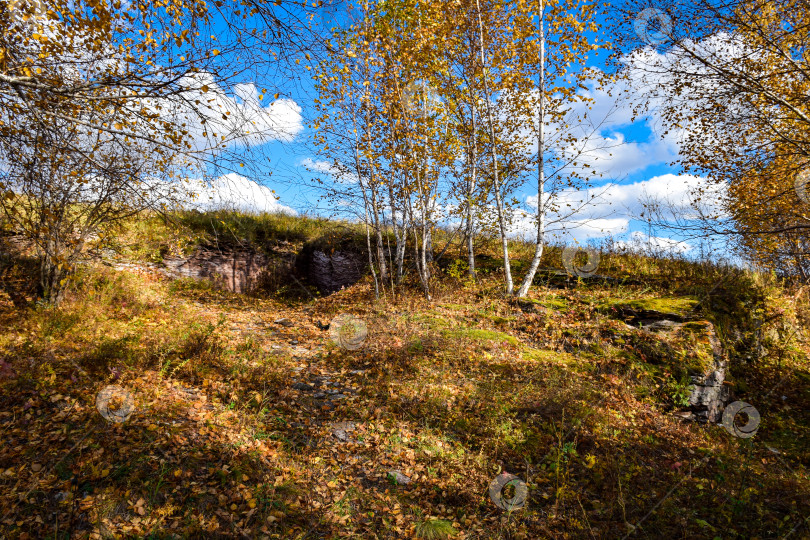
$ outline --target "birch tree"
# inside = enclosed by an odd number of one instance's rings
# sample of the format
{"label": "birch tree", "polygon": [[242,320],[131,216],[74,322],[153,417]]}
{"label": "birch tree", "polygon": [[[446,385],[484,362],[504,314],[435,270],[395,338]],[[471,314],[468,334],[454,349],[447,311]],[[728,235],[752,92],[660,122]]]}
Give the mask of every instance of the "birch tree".
{"label": "birch tree", "polygon": [[[596,86],[604,86],[607,76],[602,72],[584,67],[589,56],[608,46],[600,43],[593,35],[598,29],[596,21],[601,7],[597,2],[570,0],[537,0],[535,13],[537,28],[535,47],[536,61],[530,63],[537,78],[537,90],[534,94],[537,114],[536,134],[537,148],[537,203],[535,251],[517,294],[518,298],[527,296],[539,266],[546,240],[547,214],[551,211],[557,211],[549,196],[559,191],[561,186],[587,188],[588,163],[593,157],[587,144],[599,131],[600,119],[588,119],[572,111],[575,105],[590,100],[580,92],[587,81]],[[548,167],[551,167],[550,180],[556,184],[547,195]]]}

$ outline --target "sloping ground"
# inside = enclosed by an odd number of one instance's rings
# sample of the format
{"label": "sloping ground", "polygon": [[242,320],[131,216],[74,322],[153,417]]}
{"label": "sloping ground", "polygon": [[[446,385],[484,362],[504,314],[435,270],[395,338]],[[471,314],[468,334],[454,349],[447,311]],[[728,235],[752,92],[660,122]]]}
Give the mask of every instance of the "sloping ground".
{"label": "sloping ground", "polygon": [[[86,269],[61,307],[18,309],[4,296],[0,308],[0,530],[10,538],[104,537],[439,538],[790,538],[810,538],[810,373],[794,304],[774,294],[731,294],[745,283],[713,288],[713,295],[612,285],[536,291],[531,302],[519,304],[498,299],[495,280],[464,288],[446,277],[429,307],[414,292],[383,304],[368,297],[368,284],[304,304],[239,296],[185,280],[169,283],[155,273]],[[733,397],[753,404],[761,415],[761,427],[754,438],[737,439],[719,425],[685,422],[677,413],[688,402],[688,373],[707,366],[713,351],[705,325],[675,332],[654,332],[626,322],[631,309],[692,316],[714,327],[733,363],[727,382]],[[526,507],[507,514],[489,500],[488,485],[504,470],[528,483]],[[345,312],[366,322],[369,334],[361,348],[349,351],[334,345],[324,324]],[[107,385],[118,385],[132,394],[135,409],[124,423],[107,422],[96,407],[97,393]],[[752,331],[738,306],[756,311]],[[744,304],[753,297],[764,297],[754,308]]]}

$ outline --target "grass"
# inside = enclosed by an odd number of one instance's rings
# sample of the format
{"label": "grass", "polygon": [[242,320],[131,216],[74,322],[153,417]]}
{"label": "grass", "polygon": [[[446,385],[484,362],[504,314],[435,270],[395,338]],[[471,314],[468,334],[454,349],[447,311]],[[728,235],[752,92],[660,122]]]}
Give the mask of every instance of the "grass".
{"label": "grass", "polygon": [[[56,529],[72,537],[445,538],[617,538],[637,527],[630,537],[732,538],[806,536],[810,485],[810,369],[805,332],[808,309],[796,292],[773,278],[734,273],[720,266],[605,253],[601,273],[633,280],[594,285],[571,282],[563,289],[535,288],[530,307],[485,292],[501,290],[496,273],[471,286],[451,276],[438,278],[434,303],[425,303],[417,290],[403,289],[398,297],[376,302],[368,281],[326,298],[300,300],[231,294],[191,280],[170,282],[156,274],[88,265],[76,276],[61,306],[16,307],[7,296],[0,296],[0,360],[11,365],[12,375],[0,370],[0,508],[0,536],[52,538]],[[671,413],[682,405],[690,374],[708,367],[711,327],[721,337],[731,365],[727,378],[735,398],[752,403],[762,415],[761,429],[752,440],[735,439],[719,426],[684,423]],[[304,244],[334,225],[282,217],[236,218],[222,221],[239,235]],[[602,309],[607,304],[642,302],[636,306],[661,311],[690,309],[700,300],[698,318],[678,332],[653,334],[625,325]],[[342,312],[364,319],[370,332],[361,350],[336,348],[313,321],[328,321]],[[489,501],[486,487],[503,470],[522,477],[530,489],[526,508],[506,514]],[[95,394],[110,383],[132,391],[137,409],[125,424],[106,424],[95,409]],[[311,391],[293,390],[294,381],[314,382],[326,376],[347,396],[329,407]],[[334,422],[355,422],[345,443],[331,434]],[[188,229],[201,231],[215,216],[189,216]],[[387,478],[396,469],[412,481],[394,485]],[[550,248],[544,256],[544,270],[558,267]],[[293,322],[291,328],[273,323],[282,316]]]}
{"label": "grass", "polygon": [[415,530],[415,534],[417,538],[428,540],[441,540],[449,538],[456,534],[456,530],[450,521],[438,519],[433,519],[417,523]]}

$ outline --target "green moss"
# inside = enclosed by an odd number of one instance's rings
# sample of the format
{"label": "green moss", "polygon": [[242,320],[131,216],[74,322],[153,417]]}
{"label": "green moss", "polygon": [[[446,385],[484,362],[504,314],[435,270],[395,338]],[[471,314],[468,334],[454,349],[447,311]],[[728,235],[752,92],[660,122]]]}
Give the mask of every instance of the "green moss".
{"label": "green moss", "polygon": [[566,365],[577,364],[578,362],[577,358],[568,353],[542,349],[537,349],[529,348],[523,352],[523,359],[526,360],[550,363],[561,365]]}
{"label": "green moss", "polygon": [[688,331],[695,332],[705,332],[711,327],[711,323],[708,321],[690,321],[684,324],[683,329]]}
{"label": "green moss", "polygon": [[469,307],[468,305],[464,305],[451,303],[446,303],[442,304],[439,304],[439,307],[450,310],[457,311],[466,311],[470,308]]}
{"label": "green moss", "polygon": [[567,300],[562,298],[556,297],[545,297],[540,303],[546,308],[559,311],[566,310],[570,307]]}
{"label": "green moss", "polygon": [[683,352],[684,359],[687,370],[691,373],[707,373],[714,365],[714,352],[712,346],[710,333],[713,327],[711,323],[707,321],[692,321],[684,324],[677,336],[678,343]]}
{"label": "green moss", "polygon": [[520,343],[516,338],[506,333],[488,330],[473,328],[454,328],[456,329],[447,330],[442,333],[448,338],[463,339],[479,342],[485,341],[506,342],[516,346]]}
{"label": "green moss", "polygon": [[439,329],[448,328],[452,326],[451,322],[447,319],[440,316],[427,313],[421,313],[411,316],[412,321],[423,325],[430,329]]}
{"label": "green moss", "polygon": [[697,305],[698,301],[695,297],[667,297],[665,298],[652,298],[618,302],[616,304],[626,305],[636,309],[651,310],[666,313],[674,313],[680,315],[686,315]]}
{"label": "green moss", "polygon": [[504,317],[496,315],[488,314],[484,312],[480,312],[482,318],[488,319],[496,324],[504,324],[515,321],[517,317]]}
{"label": "green moss", "polygon": [[520,299],[520,302],[525,303],[529,303],[545,307],[545,308],[559,311],[569,309],[569,304],[567,299],[551,295],[538,299],[524,298]]}
{"label": "green moss", "polygon": [[697,373],[704,374],[709,372],[714,366],[714,356],[710,348],[708,350],[702,347],[694,350],[692,354],[688,356],[689,361],[687,365],[687,370],[691,373]]}

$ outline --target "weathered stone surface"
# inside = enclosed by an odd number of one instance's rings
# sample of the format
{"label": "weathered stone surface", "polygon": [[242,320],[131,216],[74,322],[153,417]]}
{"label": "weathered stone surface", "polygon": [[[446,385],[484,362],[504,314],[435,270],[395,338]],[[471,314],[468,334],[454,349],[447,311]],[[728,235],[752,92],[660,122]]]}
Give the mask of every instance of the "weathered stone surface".
{"label": "weathered stone surface", "polygon": [[342,442],[346,442],[351,441],[347,433],[355,430],[356,426],[354,422],[349,421],[347,422],[337,422],[332,425],[332,435],[336,438]]}
{"label": "weathered stone surface", "polygon": [[329,254],[319,250],[314,250],[305,266],[307,279],[317,287],[322,294],[330,294],[357,283],[361,278],[366,265],[361,254],[344,251],[339,251]]}
{"label": "weathered stone surface", "polygon": [[688,319],[679,313],[665,312],[649,309],[645,309],[627,305],[616,306],[617,315],[627,322],[634,326],[640,324],[643,326],[656,324],[665,321],[672,324],[684,321]]}
{"label": "weathered stone surface", "polygon": [[306,243],[301,249],[296,258],[295,265],[298,275],[304,277],[307,282],[315,287],[323,294],[331,294],[356,283],[360,280],[368,268],[367,240],[364,235],[344,229],[335,229],[318,238]]}
{"label": "weathered stone surface", "polygon": [[210,280],[215,284],[233,292],[247,293],[256,288],[263,272],[268,265],[269,259],[266,255],[256,250],[237,248],[217,248],[209,246],[200,248],[188,258],[171,258],[163,259],[167,274],[173,277],[184,277]]}
{"label": "weathered stone surface", "polygon": [[388,478],[394,482],[399,485],[406,485],[411,482],[411,478],[405,475],[399,470],[393,470],[388,472]]}
{"label": "weathered stone surface", "polygon": [[722,416],[725,405],[729,398],[729,392],[728,387],[724,385],[726,362],[719,362],[716,369],[705,375],[693,376],[691,380],[693,387],[689,400],[689,404],[695,412],[696,417],[711,422],[719,422]]}
{"label": "weathered stone surface", "polygon": [[655,332],[665,330],[665,331],[674,329],[683,326],[683,325],[677,322],[669,320],[660,320],[658,321],[654,321],[646,325],[642,325],[642,329]]}
{"label": "weathered stone surface", "polygon": [[730,397],[729,388],[724,384],[727,365],[727,360],[720,341],[712,323],[707,321],[678,322],[668,319],[650,321],[641,328],[646,331],[671,335],[677,335],[686,332],[696,335],[698,344],[702,344],[710,357],[702,373],[694,372],[690,375],[691,391],[689,398],[689,405],[692,419],[713,422],[717,422],[721,420],[724,408]]}

